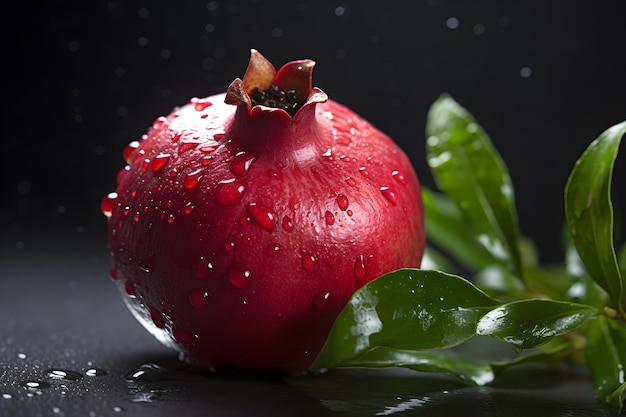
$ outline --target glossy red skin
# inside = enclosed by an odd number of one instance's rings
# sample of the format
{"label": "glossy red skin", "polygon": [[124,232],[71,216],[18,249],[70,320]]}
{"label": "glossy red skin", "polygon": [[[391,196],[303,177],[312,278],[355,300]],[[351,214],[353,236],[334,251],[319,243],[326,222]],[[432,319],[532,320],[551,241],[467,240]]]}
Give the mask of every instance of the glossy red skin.
{"label": "glossy red skin", "polygon": [[[336,316],[354,292],[365,283],[385,273],[403,267],[419,267],[424,247],[423,210],[419,183],[409,159],[390,138],[345,107],[333,101],[307,104],[292,119],[286,112],[262,106],[225,105],[223,94],[192,101],[163,118],[158,118],[128,159],[129,165],[118,175],[117,195],[108,224],[113,275],[130,307],[139,316],[152,317],[143,324],[165,343],[181,351],[186,361],[206,368],[288,373],[306,371],[319,352]],[[228,207],[218,203],[215,194],[220,182],[234,179],[246,187],[241,199]],[[265,228],[251,217],[248,203],[260,203],[274,210],[274,228],[270,217]],[[255,157],[244,176],[234,174],[229,167],[241,150]],[[235,287],[229,278],[231,269],[250,272],[242,288]],[[185,177],[200,170],[197,186],[185,188]],[[159,170],[155,160],[158,154],[171,155]],[[293,231],[286,230],[282,224],[286,215],[292,221]],[[383,194],[382,187],[396,196],[394,203]],[[348,208],[338,205],[340,194],[347,198]],[[327,210],[334,218],[334,224],[326,223]],[[204,145],[218,141],[213,152]],[[197,146],[184,143],[198,141]]]}

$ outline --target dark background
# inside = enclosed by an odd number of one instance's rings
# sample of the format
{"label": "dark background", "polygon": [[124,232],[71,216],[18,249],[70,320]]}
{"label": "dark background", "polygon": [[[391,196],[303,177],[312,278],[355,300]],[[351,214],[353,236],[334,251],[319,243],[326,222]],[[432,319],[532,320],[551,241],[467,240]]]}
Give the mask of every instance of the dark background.
{"label": "dark background", "polygon": [[[0,229],[16,238],[2,247],[5,255],[28,249],[34,237],[51,231],[70,239],[105,241],[105,219],[99,211],[99,200],[115,187],[115,174],[123,165],[121,151],[125,144],[140,137],[153,120],[193,97],[223,92],[233,78],[243,75],[251,48],[256,48],[278,66],[291,59],[310,58],[317,62],[313,82],[336,100],[352,108],[395,139],[411,158],[424,186],[433,186],[425,158],[425,119],[429,106],[442,92],[448,92],[475,115],[484,126],[509,167],[515,187],[522,232],[538,242],[543,261],[559,261],[563,187],[576,158],[600,132],[626,118],[624,1],[281,1],[112,1],[15,2],[16,13],[5,14],[3,51],[5,76],[2,113]],[[615,200],[624,205],[624,163],[617,163]]]}
{"label": "dark background", "polygon": [[[369,416],[403,407],[402,416],[532,416],[576,415],[617,416],[617,412],[596,402],[587,368],[533,369],[525,375],[510,374],[493,387],[462,388],[443,377],[361,370],[332,371],[324,376],[279,380],[219,378],[182,371],[174,353],[162,346],[131,317],[108,276],[105,217],[100,213],[100,199],[114,189],[116,172],[123,166],[122,149],[130,141],[138,139],[154,119],[191,98],[223,92],[233,78],[243,76],[251,48],[257,48],[277,66],[292,59],[311,58],[317,62],[313,81],[334,99],[351,107],[395,139],[411,158],[424,186],[434,186],[425,159],[425,120],[428,107],[445,91],[471,111],[485,128],[508,165],[515,186],[522,231],[538,242],[544,262],[561,261],[560,234],[563,221],[562,192],[573,163],[596,135],[626,118],[624,1],[391,1],[107,1],[44,1],[15,2],[3,13],[2,64],[3,73],[0,171],[0,416],[207,416]],[[626,206],[626,157],[620,156],[615,174],[615,201]],[[144,381],[128,377],[153,362],[165,368]],[[49,368],[80,372],[80,380],[62,380],[49,376]],[[90,377],[86,371],[95,367],[103,371],[102,376]],[[44,382],[44,389],[28,388],[32,381]]]}

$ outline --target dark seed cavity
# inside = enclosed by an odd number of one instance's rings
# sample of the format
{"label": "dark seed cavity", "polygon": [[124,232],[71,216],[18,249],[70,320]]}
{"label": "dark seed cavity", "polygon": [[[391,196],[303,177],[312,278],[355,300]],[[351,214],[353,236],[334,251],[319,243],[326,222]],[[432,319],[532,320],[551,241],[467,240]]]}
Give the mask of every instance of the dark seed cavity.
{"label": "dark seed cavity", "polygon": [[300,106],[297,100],[297,94],[295,90],[282,91],[277,85],[272,85],[269,89],[265,91],[258,88],[255,88],[250,97],[253,106],[259,105],[263,105],[274,108],[282,109],[284,110],[293,117]]}

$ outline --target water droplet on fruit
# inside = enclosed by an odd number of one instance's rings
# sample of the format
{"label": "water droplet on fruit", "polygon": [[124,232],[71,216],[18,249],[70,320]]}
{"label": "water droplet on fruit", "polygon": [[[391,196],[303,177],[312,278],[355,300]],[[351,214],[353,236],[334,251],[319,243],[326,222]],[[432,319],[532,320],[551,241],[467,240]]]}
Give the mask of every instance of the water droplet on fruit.
{"label": "water droplet on fruit", "polygon": [[134,297],[136,296],[136,291],[134,286],[132,282],[128,280],[125,283],[125,288],[126,292],[129,296]]}
{"label": "water droplet on fruit", "polygon": [[189,299],[192,306],[199,309],[203,307],[205,305],[209,295],[207,291],[203,289],[193,289],[189,294]]}
{"label": "water droplet on fruit", "polygon": [[92,367],[85,370],[85,375],[89,377],[97,377],[104,376],[108,375],[108,372],[100,368]]}
{"label": "water droplet on fruit", "polygon": [[268,245],[266,253],[270,257],[274,256],[278,254],[280,250],[280,246],[277,244],[271,244],[269,245]]}
{"label": "water droplet on fruit", "polygon": [[108,218],[110,218],[112,214],[112,211],[118,196],[116,192],[111,192],[101,200],[101,210],[104,215]]}
{"label": "water droplet on fruit", "polygon": [[189,214],[193,211],[194,207],[191,202],[188,202],[183,208],[183,213],[185,214]]}
{"label": "water droplet on fruit", "polygon": [[182,132],[174,132],[173,137],[172,135],[171,140],[174,144],[175,143],[181,138],[182,134]]}
{"label": "water droplet on fruit", "polygon": [[152,164],[152,170],[153,172],[157,172],[163,168],[166,165],[170,158],[170,154],[159,154],[153,159]]}
{"label": "water droplet on fruit", "polygon": [[397,182],[403,185],[406,185],[408,180],[404,174],[398,171],[393,171],[391,175]]}
{"label": "water droplet on fruit", "polygon": [[311,254],[307,252],[303,252],[301,253],[302,257],[302,266],[305,270],[309,271],[313,271],[315,269],[317,260],[314,255]]}
{"label": "water droplet on fruit", "polygon": [[354,272],[357,279],[359,283],[362,283],[365,277],[366,272],[365,259],[363,255],[359,255],[356,260],[354,267]]}
{"label": "water droplet on fruit", "polygon": [[144,159],[144,161],[142,162],[141,171],[145,173],[150,165],[150,159]]}
{"label": "water droplet on fruit", "polygon": [[83,375],[75,371],[64,369],[54,368],[56,369],[49,369],[44,372],[48,377],[53,378],[59,380],[79,380],[83,378]]}
{"label": "water droplet on fruit", "polygon": [[196,111],[202,111],[208,107],[212,105],[208,98],[197,98],[193,100],[190,102],[194,103],[194,107]]}
{"label": "water droplet on fruit", "polygon": [[248,172],[250,168],[256,157],[248,152],[242,151],[237,153],[231,162],[229,168],[232,173],[236,175],[241,177],[245,176]]}
{"label": "water droplet on fruit", "polygon": [[151,272],[154,269],[156,261],[156,256],[157,255],[153,254],[141,260],[138,265],[140,269],[147,273]]}
{"label": "water droplet on fruit", "polygon": [[348,200],[346,196],[342,194],[339,194],[336,199],[336,201],[340,209],[340,210],[345,211],[347,210],[349,204]]}
{"label": "water droplet on fruit", "polygon": [[119,170],[117,174],[116,179],[117,184],[120,184],[123,180],[128,172],[129,172],[131,168],[129,165],[125,165],[124,167]]}
{"label": "water droplet on fruit", "polygon": [[294,229],[294,224],[291,218],[287,216],[284,216],[282,222],[282,226],[284,230],[288,232],[292,232]]}
{"label": "water droplet on fruit", "polygon": [[184,177],[183,185],[185,189],[190,190],[194,189],[198,184],[202,177],[203,170],[202,169],[198,169],[194,171],[187,174],[185,178]]}
{"label": "water droplet on fruit", "polygon": [[234,250],[235,246],[235,242],[231,241],[227,242],[224,245],[225,250],[230,251]]}
{"label": "water droplet on fruit", "polygon": [[166,221],[168,222],[166,223],[172,224],[174,222],[175,218],[173,214],[169,214]]}
{"label": "water droplet on fruit", "polygon": [[251,272],[242,264],[236,263],[230,266],[229,273],[229,279],[232,285],[237,288],[243,288],[248,283],[251,276]]}
{"label": "water droplet on fruit", "polygon": [[356,181],[351,177],[347,177],[345,181],[349,186],[354,187],[357,185]]}
{"label": "water droplet on fruit", "polygon": [[271,208],[266,205],[262,203],[249,203],[246,207],[247,212],[248,212],[254,221],[255,221],[265,229],[268,230],[272,230],[275,228],[277,221],[277,215]]}
{"label": "water droplet on fruit", "polygon": [[180,327],[173,326],[171,332],[172,330],[172,337],[177,341],[182,344],[184,344],[189,345],[194,343],[195,339],[193,335],[186,331],[179,328]]}
{"label": "water droplet on fruit", "polygon": [[207,260],[204,256],[200,256],[197,261],[193,263],[192,268],[194,275],[198,278],[202,279],[206,279],[213,272],[214,266],[212,263]]}
{"label": "water droplet on fruit", "polygon": [[239,201],[242,197],[246,190],[246,182],[241,179],[230,179],[222,181],[217,185],[215,192],[215,198],[218,203],[224,206],[229,206],[233,205]]}
{"label": "water droplet on fruit", "polygon": [[126,162],[126,163],[130,164],[131,162],[131,158],[136,149],[140,146],[138,141],[132,141],[126,145],[123,151],[123,157]]}
{"label": "water droplet on fruit", "polygon": [[191,150],[195,149],[200,143],[201,142],[196,139],[191,139],[187,140],[182,140],[179,145],[179,149],[178,150],[179,154],[182,154]]}
{"label": "water droplet on fruit", "polygon": [[325,220],[327,225],[332,225],[335,223],[335,219],[334,215],[330,211],[326,211],[325,214]]}
{"label": "water droplet on fruit", "polygon": [[315,295],[313,299],[313,304],[315,308],[321,311],[325,310],[329,307],[331,299],[331,293],[329,292],[323,292]]}
{"label": "water droplet on fruit", "polygon": [[164,127],[163,126],[167,120],[165,117],[161,116],[159,117],[153,121],[152,126],[153,129],[158,129],[162,127]]}
{"label": "water droplet on fruit", "polygon": [[353,211],[349,209],[346,211],[346,213],[349,217],[353,216]]}
{"label": "water droplet on fruit", "polygon": [[393,190],[388,187],[381,187],[380,190],[383,195],[391,204],[395,206],[397,202],[397,194]]}
{"label": "water droplet on fruit", "polygon": [[267,175],[272,178],[279,178],[280,174],[280,173],[278,170],[274,169],[270,169],[267,171]]}
{"label": "water droplet on fruit", "polygon": [[322,155],[325,159],[329,161],[333,161],[332,150],[331,148],[328,148]]}
{"label": "water droplet on fruit", "polygon": [[133,214],[133,218],[132,216],[134,222],[138,222],[140,219],[140,212],[137,212]]}
{"label": "water droplet on fruit", "polygon": [[152,320],[152,321],[156,327],[160,328],[164,328],[165,326],[165,319],[162,313],[161,313],[153,307],[149,307],[149,313]]}

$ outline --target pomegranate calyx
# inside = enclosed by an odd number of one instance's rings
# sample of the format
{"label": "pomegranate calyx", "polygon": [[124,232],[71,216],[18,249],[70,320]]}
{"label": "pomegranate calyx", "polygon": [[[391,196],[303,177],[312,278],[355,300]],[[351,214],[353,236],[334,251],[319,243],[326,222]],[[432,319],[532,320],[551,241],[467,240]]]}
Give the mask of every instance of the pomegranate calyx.
{"label": "pomegranate calyx", "polygon": [[328,96],[318,88],[312,88],[312,71],[316,63],[310,59],[293,61],[282,66],[277,73],[272,63],[256,50],[252,49],[249,63],[242,81],[239,77],[233,81],[229,87],[225,99],[225,103],[230,104],[245,103],[248,109],[258,105],[264,106],[273,109],[282,109],[293,118],[300,109],[310,104],[328,101]]}

